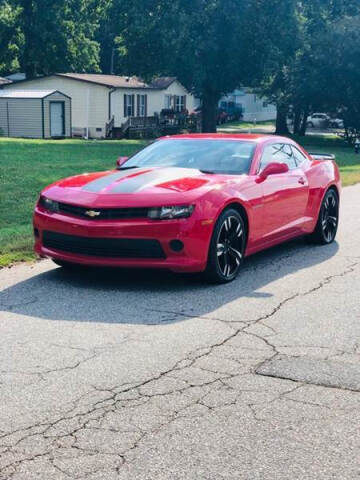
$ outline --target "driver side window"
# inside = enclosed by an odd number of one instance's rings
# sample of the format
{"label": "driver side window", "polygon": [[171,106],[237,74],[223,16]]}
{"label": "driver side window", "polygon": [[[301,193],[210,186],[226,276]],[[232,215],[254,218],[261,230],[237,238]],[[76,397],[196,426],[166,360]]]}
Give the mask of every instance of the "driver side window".
{"label": "driver side window", "polygon": [[259,173],[270,163],[274,162],[279,163],[286,163],[290,170],[296,168],[296,163],[291,148],[288,144],[283,144],[277,143],[265,147],[261,160],[260,165]]}

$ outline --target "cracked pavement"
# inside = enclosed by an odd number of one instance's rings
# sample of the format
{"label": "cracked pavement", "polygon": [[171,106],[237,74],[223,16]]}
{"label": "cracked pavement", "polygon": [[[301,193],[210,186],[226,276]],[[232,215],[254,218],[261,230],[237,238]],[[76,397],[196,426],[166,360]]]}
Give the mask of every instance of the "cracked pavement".
{"label": "cracked pavement", "polygon": [[209,286],[195,276],[181,276],[163,272],[98,270],[70,275],[46,260],[32,265],[20,265],[0,272],[0,479],[25,480],[202,479],[292,479],[360,479],[360,376],[360,184],[343,190],[338,243],[325,247],[310,246],[301,239],[248,258],[239,278],[231,285]]}

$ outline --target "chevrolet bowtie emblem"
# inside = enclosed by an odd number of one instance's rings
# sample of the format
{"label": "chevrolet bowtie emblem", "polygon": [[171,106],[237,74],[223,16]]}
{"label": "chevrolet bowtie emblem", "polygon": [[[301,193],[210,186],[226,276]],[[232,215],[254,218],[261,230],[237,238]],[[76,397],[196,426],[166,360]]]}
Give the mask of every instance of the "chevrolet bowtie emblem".
{"label": "chevrolet bowtie emblem", "polygon": [[101,212],[99,211],[89,210],[85,212],[86,215],[92,218],[99,216]]}

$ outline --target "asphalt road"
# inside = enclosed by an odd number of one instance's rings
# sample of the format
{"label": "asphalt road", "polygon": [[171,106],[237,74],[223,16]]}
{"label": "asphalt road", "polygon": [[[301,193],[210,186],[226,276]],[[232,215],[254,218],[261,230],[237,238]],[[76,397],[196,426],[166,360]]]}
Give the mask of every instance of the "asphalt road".
{"label": "asphalt road", "polygon": [[360,190],[359,186],[344,188],[338,242],[328,247],[313,247],[299,240],[249,258],[238,280],[227,286],[206,286],[198,278],[155,272],[96,271],[85,274],[68,275],[48,261],[6,269],[0,272],[0,468],[0,478],[8,480],[129,479],[160,480],[281,479],[360,479]]}

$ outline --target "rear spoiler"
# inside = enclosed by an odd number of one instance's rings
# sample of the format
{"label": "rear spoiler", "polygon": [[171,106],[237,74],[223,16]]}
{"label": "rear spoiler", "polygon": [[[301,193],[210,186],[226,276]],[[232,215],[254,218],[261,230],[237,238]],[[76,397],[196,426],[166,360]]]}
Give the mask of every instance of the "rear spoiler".
{"label": "rear spoiler", "polygon": [[326,153],[313,153],[309,152],[309,155],[315,160],[333,160],[333,162],[336,158],[335,155]]}

